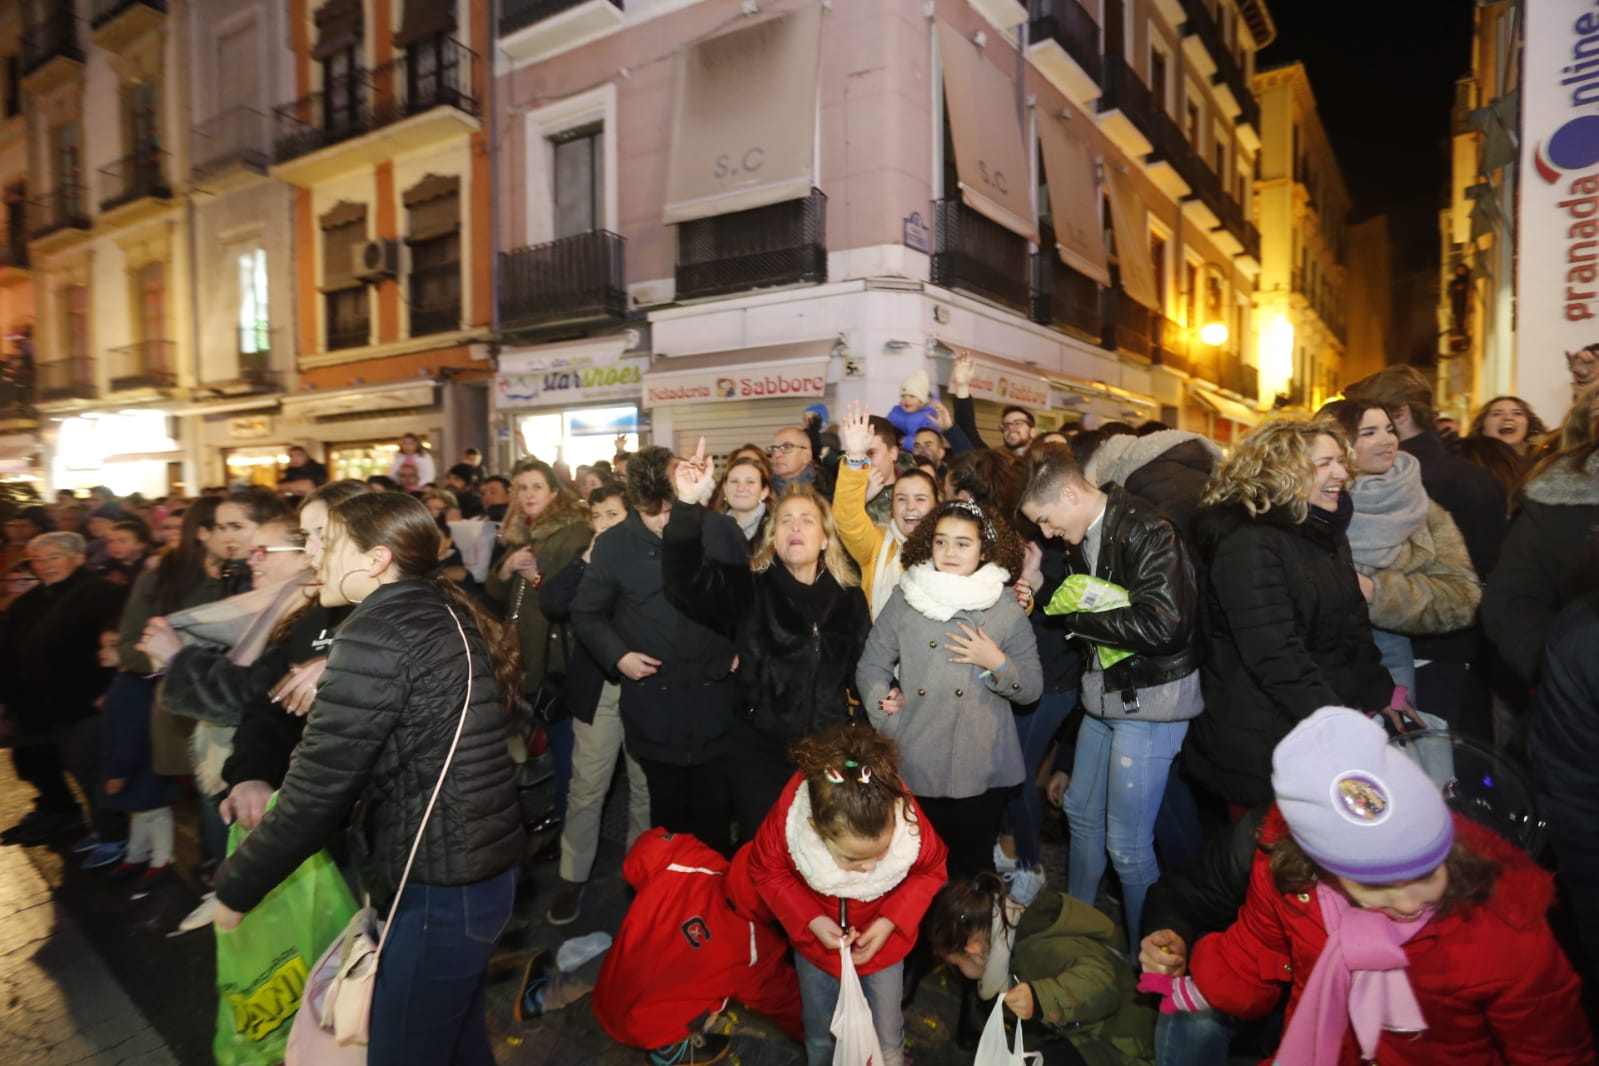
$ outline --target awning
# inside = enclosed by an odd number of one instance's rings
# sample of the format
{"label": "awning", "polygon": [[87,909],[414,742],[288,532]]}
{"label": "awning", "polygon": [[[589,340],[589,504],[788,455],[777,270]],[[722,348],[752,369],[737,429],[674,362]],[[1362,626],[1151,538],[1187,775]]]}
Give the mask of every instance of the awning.
{"label": "awning", "polygon": [[659,359],[644,376],[644,406],[650,407],[757,399],[812,399],[824,396],[830,362],[837,339],[831,339],[744,349],[701,355]]}
{"label": "awning", "polygon": [[1050,387],[1045,372],[1036,367],[1013,361],[993,354],[968,350],[974,369],[970,390],[972,398],[1042,410],[1050,407]]}
{"label": "awning", "polygon": [[1017,108],[1014,84],[1000,68],[984,61],[981,49],[940,18],[937,24],[939,47],[944,69],[944,96],[951,127],[961,194],[966,205],[1015,233],[1036,242],[1039,233],[1031,204],[1031,169]]}
{"label": "awning", "polygon": [[807,197],[815,184],[815,145],[822,4],[809,4],[791,13],[766,18],[690,46],[679,52],[676,101],[664,220],[669,225]]}
{"label": "awning", "polygon": [[1159,302],[1150,250],[1150,240],[1146,208],[1135,187],[1132,178],[1114,165],[1105,165],[1104,172],[1110,204],[1122,289],[1133,299],[1154,311],[1165,313]]}
{"label": "awning", "polygon": [[1040,113],[1038,125],[1058,255],[1066,265],[1106,287],[1111,285],[1098,207],[1100,199],[1095,174],[1095,159],[1088,146],[1074,132],[1067,122],[1055,116]]}
{"label": "awning", "polygon": [[648,355],[624,356],[629,338],[620,335],[606,338],[503,350],[499,355],[495,387],[495,405],[502,410],[553,405],[571,405],[612,400],[639,401],[642,390],[643,375],[650,365]]}
{"label": "awning", "polygon": [[409,382],[306,393],[281,398],[281,409],[284,416],[304,419],[361,413],[380,415],[388,411],[430,407],[435,403],[435,383],[430,382]]}
{"label": "awning", "polygon": [[1195,387],[1190,390],[1192,397],[1205,407],[1220,417],[1247,427],[1251,427],[1259,423],[1260,413],[1240,402],[1206,389]]}
{"label": "awning", "polygon": [[405,0],[403,20],[393,39],[396,46],[402,48],[436,35],[451,33],[456,29],[455,0]]}

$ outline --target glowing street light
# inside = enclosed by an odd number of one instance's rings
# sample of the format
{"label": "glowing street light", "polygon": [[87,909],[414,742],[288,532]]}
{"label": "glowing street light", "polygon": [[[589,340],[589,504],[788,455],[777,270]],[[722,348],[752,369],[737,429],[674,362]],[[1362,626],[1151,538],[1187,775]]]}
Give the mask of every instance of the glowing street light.
{"label": "glowing street light", "polygon": [[1200,331],[1200,340],[1207,345],[1218,347],[1226,343],[1229,337],[1228,327],[1223,323],[1218,321],[1214,321],[1204,325]]}

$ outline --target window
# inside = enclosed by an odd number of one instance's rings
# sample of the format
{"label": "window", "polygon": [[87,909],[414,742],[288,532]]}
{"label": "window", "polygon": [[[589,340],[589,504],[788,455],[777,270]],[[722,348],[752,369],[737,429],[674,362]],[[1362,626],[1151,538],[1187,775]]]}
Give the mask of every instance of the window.
{"label": "window", "polygon": [[20,57],[14,53],[5,57],[3,74],[4,116],[8,118],[21,115],[20,68]]}
{"label": "window", "polygon": [[408,63],[406,72],[407,110],[413,113],[439,106],[453,106],[457,104],[456,89],[459,84],[458,53],[450,36],[441,32],[418,41],[407,48]]}
{"label": "window", "polygon": [[1157,301],[1160,313],[1164,314],[1167,306],[1166,299],[1166,239],[1160,234],[1152,231],[1150,235],[1150,252],[1155,281]]}
{"label": "window", "polygon": [[156,83],[150,79],[126,86],[125,97],[127,105],[128,143],[131,155],[141,160],[154,154],[158,149],[158,96]]}
{"label": "window", "polygon": [[366,239],[366,207],[359,204],[339,203],[320,218],[323,235],[323,289],[327,351],[364,346],[370,341],[370,308],[366,286],[355,277],[353,257]]}
{"label": "window", "polygon": [[1164,112],[1168,110],[1168,58],[1164,51],[1157,47],[1152,47],[1150,62],[1150,89],[1160,111]]}
{"label": "window", "polygon": [[83,214],[83,198],[79,128],[77,123],[66,123],[52,128],[51,135],[57,197],[56,206],[58,213],[77,216]]}
{"label": "window", "polygon": [[351,46],[332,53],[323,62],[323,121],[325,132],[335,135],[348,135],[358,130],[361,101],[361,77],[356,65],[356,48]]}
{"label": "window", "polygon": [[554,237],[559,239],[603,229],[604,162],[603,129],[602,124],[592,124],[550,138],[553,157]]}
{"label": "window", "polygon": [[139,320],[137,324],[139,340],[146,342],[157,342],[166,340],[166,312],[165,265],[158,261],[153,261],[139,268],[134,275]]}
{"label": "window", "polygon": [[1184,285],[1186,296],[1185,316],[1187,325],[1194,329],[1199,327],[1198,314],[1199,267],[1196,262],[1190,260],[1185,263]]}
{"label": "window", "polygon": [[261,106],[259,50],[255,22],[251,22],[218,35],[216,45],[218,106],[217,113],[221,114],[239,108],[257,108]]}
{"label": "window", "polygon": [[1219,139],[1214,144],[1214,169],[1218,178],[1225,181],[1227,169],[1227,145]]}
{"label": "window", "polygon": [[267,263],[264,249],[257,246],[242,250],[235,256],[238,302],[238,351],[246,364],[260,368],[261,362],[270,351],[270,330]]}
{"label": "window", "polygon": [[[87,360],[89,351],[89,305],[87,285],[75,285],[67,288],[62,294],[64,356],[74,361]],[[83,371],[75,367],[73,371],[74,380],[82,380]]]}
{"label": "window", "polygon": [[1186,105],[1187,125],[1186,131],[1191,146],[1197,151],[1200,144],[1202,119],[1199,105],[1193,98],[1192,89]]}
{"label": "window", "polygon": [[407,242],[410,248],[409,290],[410,334],[416,336],[459,329],[462,316],[460,177],[429,175],[404,194],[407,213]]}

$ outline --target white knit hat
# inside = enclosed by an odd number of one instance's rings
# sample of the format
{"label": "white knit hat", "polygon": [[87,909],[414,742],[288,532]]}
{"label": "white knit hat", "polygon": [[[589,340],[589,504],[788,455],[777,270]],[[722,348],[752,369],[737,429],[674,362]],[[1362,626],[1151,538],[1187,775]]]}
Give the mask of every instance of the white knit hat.
{"label": "white knit hat", "polygon": [[906,377],[900,384],[900,395],[910,395],[925,401],[931,396],[931,385],[927,374],[922,371],[918,371]]}

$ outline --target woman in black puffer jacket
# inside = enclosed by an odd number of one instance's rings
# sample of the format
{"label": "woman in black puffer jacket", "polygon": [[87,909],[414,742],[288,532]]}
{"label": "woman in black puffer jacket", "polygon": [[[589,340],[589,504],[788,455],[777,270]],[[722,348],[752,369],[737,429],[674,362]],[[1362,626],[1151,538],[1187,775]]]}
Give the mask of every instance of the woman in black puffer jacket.
{"label": "woman in black puffer jacket", "polygon": [[743,836],[748,840],[777,801],[796,767],[787,750],[794,742],[850,720],[855,669],[871,627],[870,612],[825,500],[809,486],[793,486],[774,506],[750,566],[724,564],[706,556],[701,528],[707,499],[715,482],[702,452],[677,464],[677,498],[663,536],[663,581],[667,599],[687,617],[727,636],[736,644],[738,698],[728,767],[734,810]]}
{"label": "woman in black puffer jacket", "polygon": [[1197,521],[1198,550],[1208,565],[1203,622],[1208,650],[1201,674],[1207,712],[1196,720],[1185,742],[1184,765],[1192,782],[1238,807],[1271,802],[1271,752],[1296,723],[1324,705],[1376,710],[1388,708],[1395,691],[1373,640],[1366,603],[1358,585],[1345,532],[1353,512],[1348,493],[1348,446],[1336,422],[1283,419],[1262,424],[1245,437],[1208,488]]}
{"label": "woman in black puffer jacket", "polygon": [[[353,820],[364,887],[391,927],[376,979],[368,1062],[385,1064],[492,1063],[484,1012],[484,976],[490,954],[512,911],[516,868],[525,846],[503,726],[502,693],[517,682],[517,664],[465,594],[437,575],[440,540],[437,526],[424,505],[405,494],[356,495],[331,509],[325,536],[321,600],[325,606],[357,605],[335,637],[301,743],[273,807],[227,861],[217,879],[218,928],[227,929]],[[403,894],[395,895],[446,760],[450,763]]]}

